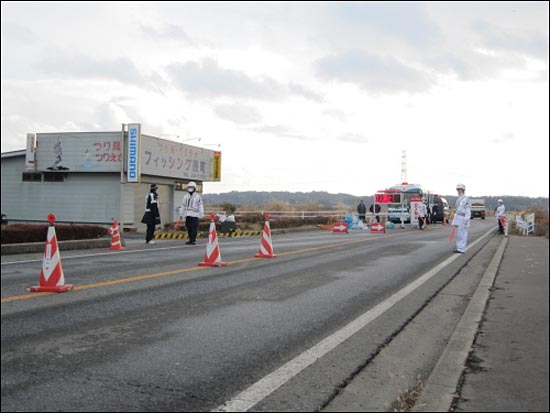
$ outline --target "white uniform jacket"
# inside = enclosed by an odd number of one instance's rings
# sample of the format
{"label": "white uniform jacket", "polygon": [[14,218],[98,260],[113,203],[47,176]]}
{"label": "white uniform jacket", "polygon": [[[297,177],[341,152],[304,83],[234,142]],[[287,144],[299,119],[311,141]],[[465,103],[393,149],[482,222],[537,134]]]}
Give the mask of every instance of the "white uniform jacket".
{"label": "white uniform jacket", "polygon": [[202,218],[204,215],[204,210],[202,201],[201,197],[198,193],[194,192],[192,194],[188,193],[184,195],[182,200],[181,211],[183,218],[186,218],[187,216],[194,217]]}
{"label": "white uniform jacket", "polygon": [[470,199],[467,195],[459,196],[456,202],[455,207],[456,208],[454,217],[451,225],[459,227],[468,227],[470,223],[471,215],[471,204]]}
{"label": "white uniform jacket", "polygon": [[498,206],[496,211],[495,216],[497,219],[505,215],[505,205],[502,204]]}

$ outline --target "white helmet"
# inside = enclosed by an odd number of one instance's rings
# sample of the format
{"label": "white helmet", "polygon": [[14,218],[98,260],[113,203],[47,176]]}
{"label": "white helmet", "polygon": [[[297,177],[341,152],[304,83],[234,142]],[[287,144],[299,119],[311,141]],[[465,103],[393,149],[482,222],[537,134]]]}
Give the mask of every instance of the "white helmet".
{"label": "white helmet", "polygon": [[188,188],[191,187],[196,188],[196,183],[193,181],[192,181],[188,183]]}
{"label": "white helmet", "polygon": [[504,203],[503,202],[503,200],[502,199],[498,199],[497,203],[498,202],[500,204]]}
{"label": "white helmet", "polygon": [[465,190],[465,185],[461,183],[460,183],[456,185],[456,189],[460,189]]}

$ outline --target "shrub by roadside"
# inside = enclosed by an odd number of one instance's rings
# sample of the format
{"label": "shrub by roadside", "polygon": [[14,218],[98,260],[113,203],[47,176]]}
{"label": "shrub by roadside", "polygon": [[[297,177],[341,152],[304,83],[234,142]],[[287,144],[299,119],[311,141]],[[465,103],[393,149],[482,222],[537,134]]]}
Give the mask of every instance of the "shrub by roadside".
{"label": "shrub by roadside", "polygon": [[[9,244],[33,242],[46,242],[48,228],[48,224],[14,224],[10,225],[2,226],[1,231],[1,244]],[[93,239],[100,238],[108,234],[108,229],[100,226],[92,225],[65,225],[61,224],[55,226],[56,234],[58,241],[72,240]]]}

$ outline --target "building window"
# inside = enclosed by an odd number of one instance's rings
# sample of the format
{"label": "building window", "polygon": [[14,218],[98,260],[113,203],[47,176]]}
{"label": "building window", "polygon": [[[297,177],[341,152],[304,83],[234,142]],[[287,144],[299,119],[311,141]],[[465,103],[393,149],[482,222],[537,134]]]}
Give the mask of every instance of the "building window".
{"label": "building window", "polygon": [[41,182],[42,180],[42,174],[39,172],[23,172],[22,177],[22,181],[25,182]]}
{"label": "building window", "polygon": [[65,176],[65,174],[64,173],[44,172],[44,182],[64,182]]}

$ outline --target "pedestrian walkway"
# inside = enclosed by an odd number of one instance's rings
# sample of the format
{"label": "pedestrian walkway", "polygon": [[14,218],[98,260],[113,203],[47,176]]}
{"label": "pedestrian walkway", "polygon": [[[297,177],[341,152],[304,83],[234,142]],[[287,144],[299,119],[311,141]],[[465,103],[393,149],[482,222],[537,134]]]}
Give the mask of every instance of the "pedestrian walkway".
{"label": "pedestrian walkway", "polygon": [[501,412],[549,411],[549,240],[538,237],[510,237],[485,314],[469,358],[455,411]]}
{"label": "pedestrian walkway", "polygon": [[[412,332],[433,310],[431,305],[417,316],[411,325],[399,335],[360,373],[325,407],[323,411],[457,411],[495,412],[549,411],[549,240],[544,238],[511,236],[507,240],[498,236],[494,240],[500,245],[496,252],[459,323],[455,324],[454,331],[432,371],[419,379],[401,374],[404,370],[422,372],[421,364],[415,366],[409,354],[417,354],[418,364],[426,355],[428,343],[419,339],[420,348],[407,348],[405,343],[417,340],[411,337]],[[464,297],[461,285],[453,283],[434,301],[441,316],[446,312],[455,312],[457,307],[451,307],[451,297]],[[384,371],[393,364],[399,364],[399,377],[390,378],[386,387],[380,387],[379,371]],[[460,284],[471,277],[465,274],[456,278]],[[393,403],[387,398],[398,386],[400,394],[394,393]],[[449,307],[445,310],[440,303],[448,303]]]}

